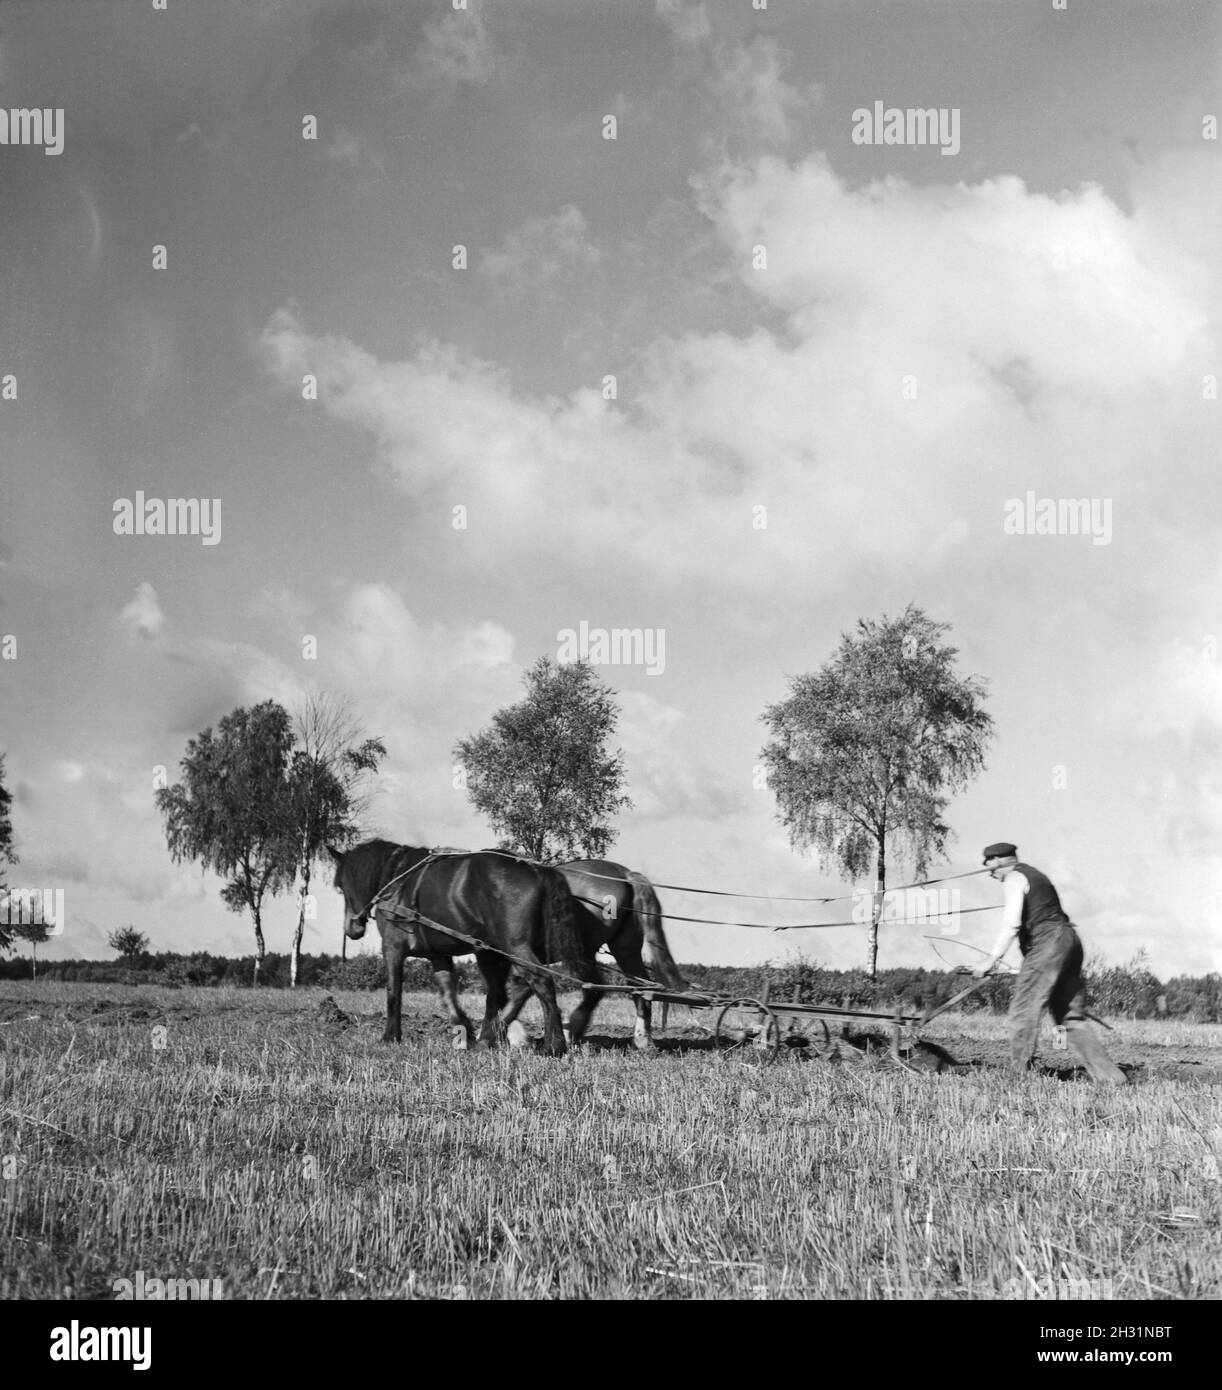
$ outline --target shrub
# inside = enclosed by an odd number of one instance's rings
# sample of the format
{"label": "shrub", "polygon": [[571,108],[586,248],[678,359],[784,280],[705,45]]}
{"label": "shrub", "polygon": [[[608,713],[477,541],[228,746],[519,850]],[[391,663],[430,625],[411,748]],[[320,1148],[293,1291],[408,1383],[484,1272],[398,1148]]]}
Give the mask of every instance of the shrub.
{"label": "shrub", "polygon": [[821,1002],[826,992],[826,972],[821,970],[815,961],[798,957],[772,970],[770,997],[775,1000],[783,1000],[809,1004]]}
{"label": "shrub", "polygon": [[[320,972],[317,982],[327,989],[368,990],[384,990],[387,984],[385,964],[381,954],[361,954],[346,960],[333,960],[324,971]],[[404,991],[427,991],[436,988],[432,968],[426,960],[410,958],[404,963]],[[483,981],[475,967],[464,962],[456,965],[457,981],[460,989],[483,988]]]}
{"label": "shrub", "polygon": [[[349,959],[335,962],[322,975],[321,984],[329,990],[380,990],[386,987],[386,973],[384,961],[380,955],[360,954]],[[407,972],[405,968],[405,988]]]}
{"label": "shrub", "polygon": [[1193,1022],[1222,1023],[1222,975],[1214,972],[1201,977],[1178,976],[1167,981],[1164,987],[1167,1016],[1184,1018]]}
{"label": "shrub", "polygon": [[1087,972],[1085,980],[1089,1000],[1094,1007],[1104,1014],[1141,1018],[1155,1017],[1158,1012],[1158,997],[1164,993],[1162,984],[1147,968],[1148,958],[1144,949],[1138,951],[1126,967],[1107,966],[1103,961],[1096,969]]}

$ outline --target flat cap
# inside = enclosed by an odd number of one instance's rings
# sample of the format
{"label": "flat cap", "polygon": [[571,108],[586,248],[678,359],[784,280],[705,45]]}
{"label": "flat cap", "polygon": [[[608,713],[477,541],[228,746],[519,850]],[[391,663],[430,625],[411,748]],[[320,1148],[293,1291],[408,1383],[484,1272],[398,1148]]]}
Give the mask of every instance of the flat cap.
{"label": "flat cap", "polygon": [[1002,858],[1017,855],[1017,850],[1014,844],[1006,842],[998,842],[985,847],[983,854],[984,861],[994,858]]}

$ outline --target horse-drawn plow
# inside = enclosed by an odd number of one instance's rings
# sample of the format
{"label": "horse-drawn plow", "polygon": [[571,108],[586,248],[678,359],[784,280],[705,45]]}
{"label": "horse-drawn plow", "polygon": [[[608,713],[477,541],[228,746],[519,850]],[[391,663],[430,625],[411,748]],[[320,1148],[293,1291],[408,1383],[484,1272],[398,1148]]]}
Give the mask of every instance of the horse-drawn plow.
{"label": "horse-drawn plow", "polygon": [[[921,1014],[905,1013],[900,1005],[890,1012],[772,998],[767,984],[758,996],[724,994],[691,988],[673,963],[661,926],[662,919],[746,927],[767,927],[762,923],[676,916],[662,911],[652,884],[640,873],[600,861],[580,861],[552,868],[500,851],[425,850],[374,841],[348,854],[333,851],[337,864],[336,886],[345,893],[347,934],[359,937],[369,916],[377,919],[388,969],[388,1041],[397,1041],[403,957],[408,954],[429,958],[454,1022],[456,1047],[469,1046],[475,1034],[457,1001],[452,957],[472,952],[489,987],[481,1039],[492,1043],[508,1036],[529,993],[539,996],[547,1021],[546,1046],[554,1052],[581,1040],[598,1000],[607,995],[630,999],[637,1013],[636,1046],[649,1048],[652,1006],[675,1007],[713,1016],[711,1029],[697,1023],[717,1048],[774,1061],[791,1047],[832,1060],[858,1060],[879,1054],[898,1067],[909,1067],[914,1055],[939,1051],[919,1041],[920,1031],[935,1017],[984,985],[984,979],[974,982],[941,1007]],[[433,866],[447,872],[473,861],[489,876],[483,902],[498,901],[496,872],[551,875],[552,914],[562,916],[555,895],[574,903],[584,936],[578,976],[553,964],[568,957],[542,954],[540,933],[524,918],[518,936],[497,935],[495,914],[481,916],[479,934],[472,930],[472,911],[462,901],[463,884],[430,900],[420,895],[433,889]],[[563,990],[579,991],[583,998],[562,1029],[555,995]],[[618,980],[607,980],[607,963],[596,960],[592,942],[615,957]],[[715,892],[717,896],[760,896],[657,885],[683,892]],[[853,923],[821,922],[801,926],[845,926]],[[883,1031],[852,1034],[849,1026]],[[789,900],[828,903],[839,898]],[[771,930],[794,930],[790,923]]]}
{"label": "horse-drawn plow", "polygon": [[[801,1049],[804,1055],[834,1061],[860,1061],[878,1056],[902,1068],[914,1069],[911,1059],[918,1049],[947,1061],[944,1054],[921,1043],[919,1034],[935,1018],[983,986],[983,979],[965,988],[940,1007],[918,1015],[903,1012],[902,1008],[886,1012],[772,998],[767,983],[758,997],[724,995],[700,991],[668,991],[636,984],[603,985],[604,992],[626,995],[669,1008],[674,1006],[715,1015],[710,1033],[716,1049],[756,1055],[767,1061],[777,1060],[787,1049]],[[881,1032],[850,1032],[850,1026]]]}

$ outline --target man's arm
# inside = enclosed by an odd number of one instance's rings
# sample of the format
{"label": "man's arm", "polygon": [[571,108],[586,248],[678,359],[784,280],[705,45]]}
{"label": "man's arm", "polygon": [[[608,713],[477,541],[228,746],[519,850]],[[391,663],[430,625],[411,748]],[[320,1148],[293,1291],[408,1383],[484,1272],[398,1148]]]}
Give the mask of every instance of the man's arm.
{"label": "man's arm", "polygon": [[990,957],[972,971],[974,977],[981,978],[995,968],[1005,956],[1021,928],[1023,901],[1029,885],[1024,875],[1016,870],[1007,875],[1004,882],[1003,922]]}

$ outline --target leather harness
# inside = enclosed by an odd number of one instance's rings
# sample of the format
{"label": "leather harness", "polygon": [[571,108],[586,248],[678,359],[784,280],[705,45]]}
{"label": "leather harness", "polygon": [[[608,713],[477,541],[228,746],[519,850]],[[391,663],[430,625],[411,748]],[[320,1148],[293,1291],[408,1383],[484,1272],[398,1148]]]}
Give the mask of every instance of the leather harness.
{"label": "leather harness", "polygon": [[[392,919],[406,933],[410,953],[415,954],[423,950],[426,945],[419,933],[423,919],[417,907],[424,872],[430,864],[443,857],[449,857],[448,852],[431,851],[415,864],[388,881],[372,899],[367,910],[377,917]],[[397,883],[410,876],[414,876],[408,906],[392,906],[382,900],[384,894]]]}
{"label": "leather harness", "polygon": [[[425,871],[430,865],[442,859],[453,857],[468,856],[476,852],[447,848],[432,849],[418,862],[389,880],[375,895],[366,908],[366,913],[396,919],[396,923],[407,937],[410,954],[427,954],[427,944],[420,934],[421,928],[426,926],[436,932],[451,933],[420,913],[417,906]],[[397,883],[411,875],[415,875],[408,906],[390,906],[382,901],[383,895]],[[506,851],[493,850],[477,852],[498,854],[529,864],[534,862]],[[460,941],[466,940],[462,933],[454,932],[454,936]]]}
{"label": "leather harness", "polygon": [[[428,851],[420,861],[388,880],[367,903],[362,916],[384,914],[390,918],[402,918],[406,924],[403,928],[413,955],[429,954],[417,931],[418,927],[425,926],[437,933],[451,937],[466,949],[454,953],[493,951],[520,966],[533,970],[540,970],[558,981],[563,981],[584,991],[591,987],[588,982],[539,965],[537,961],[523,960],[500,948],[494,947],[455,928],[444,927],[419,912],[417,906],[424,869],[439,859],[483,853],[499,855],[533,867],[540,867],[538,861],[503,850],[466,851],[445,847]],[[389,906],[382,902],[383,895],[397,883],[413,874],[417,876],[408,907]],[[574,899],[601,910],[603,905],[575,894]],[[641,981],[625,975],[625,979],[632,983],[652,986],[654,982],[647,980]],[[653,999],[657,991],[652,989],[641,997]],[[620,986],[600,986],[605,989],[624,988]]]}

